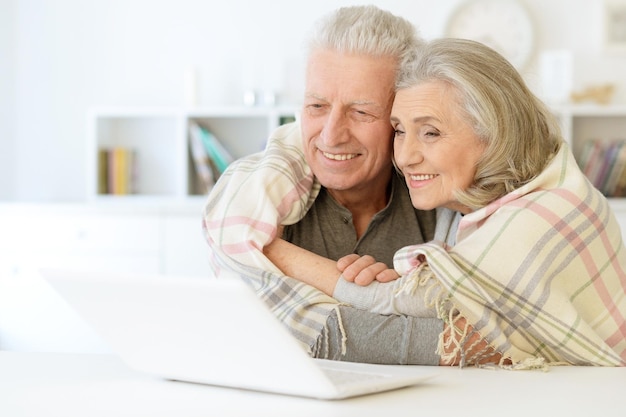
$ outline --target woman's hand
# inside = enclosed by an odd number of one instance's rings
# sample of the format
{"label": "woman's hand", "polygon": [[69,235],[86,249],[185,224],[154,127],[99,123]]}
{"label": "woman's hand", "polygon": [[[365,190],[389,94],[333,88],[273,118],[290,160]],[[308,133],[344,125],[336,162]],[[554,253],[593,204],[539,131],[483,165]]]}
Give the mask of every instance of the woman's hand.
{"label": "woman's hand", "polygon": [[[459,329],[458,331],[448,324],[445,324],[443,337],[444,353],[449,355],[455,352],[455,348],[462,343],[461,349],[465,350],[465,356],[468,361],[465,365],[492,364],[496,364],[500,363],[510,365],[511,361],[507,359],[502,360],[502,356],[500,352],[495,351],[485,339],[481,339],[481,336],[477,332],[473,331],[473,327],[468,323],[464,317],[458,316],[454,322],[454,328]],[[456,351],[456,357],[445,360],[442,358],[439,365],[461,365],[461,356],[460,352]],[[462,333],[469,334],[468,340],[462,340]],[[449,340],[454,338],[454,341]]]}
{"label": "woman's hand", "polygon": [[386,264],[376,261],[372,256],[366,255],[362,256],[355,254],[351,254],[340,258],[337,262],[337,268],[341,271],[344,278],[348,281],[364,286],[368,285],[375,280],[381,282],[389,282],[399,278],[399,274],[394,270],[388,268]]}

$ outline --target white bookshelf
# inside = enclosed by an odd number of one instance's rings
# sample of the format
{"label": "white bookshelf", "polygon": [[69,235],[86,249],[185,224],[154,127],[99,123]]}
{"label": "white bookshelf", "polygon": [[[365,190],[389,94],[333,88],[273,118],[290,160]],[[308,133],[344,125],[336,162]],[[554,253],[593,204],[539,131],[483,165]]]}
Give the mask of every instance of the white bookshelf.
{"label": "white bookshelf", "polygon": [[[571,145],[575,157],[579,160],[582,151],[586,142],[592,140],[613,140],[617,139],[626,140],[626,105],[613,105],[582,104],[574,105],[553,106],[552,110],[559,119],[565,140]],[[626,237],[626,198],[609,197],[610,204],[614,211],[622,231],[622,235]]]}
{"label": "white bookshelf", "polygon": [[572,105],[554,106],[552,109],[559,119],[561,123],[562,132],[565,138],[572,147],[576,157],[578,157],[583,146],[586,141],[596,139],[622,139],[626,140],[626,105],[599,105],[588,104],[584,105]]}
{"label": "white bookshelf", "polygon": [[[89,177],[87,194],[90,200],[127,199],[183,200],[197,196],[197,177],[189,149],[188,127],[191,122],[196,122],[209,129],[236,159],[262,150],[269,135],[286,118],[295,117],[297,111],[295,107],[213,107],[209,108],[93,108],[88,115],[88,137],[87,156]],[[133,150],[136,156],[136,193],[121,196],[98,192],[99,167],[98,156],[99,148],[124,147]]]}
{"label": "white bookshelf", "polygon": [[[191,122],[198,122],[211,131],[236,158],[263,150],[268,135],[280,124],[282,117],[295,117],[298,107],[229,107],[191,108],[94,108],[88,115],[88,172],[90,176],[88,195],[90,200],[105,201],[129,201],[165,203],[197,199],[203,197],[196,192],[198,180],[189,150],[188,127]],[[611,139],[626,139],[626,106],[580,105],[551,106],[560,121],[564,137],[571,145],[576,157],[580,157],[580,152],[586,141],[600,138]],[[138,161],[137,193],[133,195],[117,196],[98,193],[98,150],[101,146],[129,146],[137,151]],[[610,198],[611,203],[626,235],[626,198]]]}

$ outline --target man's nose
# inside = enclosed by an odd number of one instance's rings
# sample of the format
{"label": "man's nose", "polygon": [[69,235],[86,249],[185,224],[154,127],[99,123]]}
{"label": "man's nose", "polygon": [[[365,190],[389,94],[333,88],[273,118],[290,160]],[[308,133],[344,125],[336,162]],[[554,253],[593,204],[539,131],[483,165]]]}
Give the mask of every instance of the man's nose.
{"label": "man's nose", "polygon": [[326,119],[320,136],[326,146],[335,146],[346,141],[347,133],[347,116],[341,109],[333,109],[328,115]]}

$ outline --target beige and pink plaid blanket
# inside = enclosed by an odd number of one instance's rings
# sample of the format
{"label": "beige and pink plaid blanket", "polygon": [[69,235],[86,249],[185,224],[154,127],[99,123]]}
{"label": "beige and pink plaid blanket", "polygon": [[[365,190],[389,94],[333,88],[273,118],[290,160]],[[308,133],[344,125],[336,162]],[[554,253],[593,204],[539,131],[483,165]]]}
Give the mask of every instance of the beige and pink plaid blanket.
{"label": "beige and pink plaid blanket", "polygon": [[439,304],[449,306],[439,314],[445,320],[450,320],[449,301],[493,347],[516,365],[533,364],[538,358],[547,363],[562,362],[571,364],[611,366],[626,365],[626,254],[619,226],[606,199],[590,184],[579,169],[567,145],[563,146],[547,169],[536,179],[484,208],[464,216],[459,225],[455,247],[447,248],[434,242],[403,248],[395,255],[394,266],[404,277],[409,288],[419,269],[418,255],[424,255],[429,269],[443,289]]}
{"label": "beige and pink plaid blanket", "polygon": [[249,282],[274,313],[291,331],[310,353],[326,323],[331,311],[337,307],[337,301],[312,287],[285,275],[263,255],[262,248],[276,236],[278,225],[294,224],[303,217],[317,196],[320,188],[304,159],[299,124],[293,123],[278,128],[269,140],[264,151],[234,162],[221,176],[210,193],[205,209],[203,226],[211,252],[212,264],[217,274],[224,268],[237,273]]}
{"label": "beige and pink plaid blanket", "polygon": [[[464,217],[459,227],[456,246],[449,248],[435,242],[403,248],[396,256],[397,267],[410,287],[416,269],[432,271],[441,287],[440,315],[445,321],[451,318],[450,305],[468,319],[477,331],[517,365],[534,360],[596,365],[626,365],[626,255],[619,227],[606,199],[590,185],[578,168],[568,146],[564,145],[547,170],[532,182],[488,206]],[[263,246],[274,238],[279,224],[292,224],[302,218],[318,194],[319,186],[304,160],[299,125],[291,124],[279,128],[270,139],[265,151],[237,161],[222,175],[209,196],[205,209],[204,226],[216,273],[223,268],[236,272],[251,284],[274,312],[310,352],[338,301],[281,273],[262,253]],[[422,253],[427,261],[420,266],[416,259]]]}

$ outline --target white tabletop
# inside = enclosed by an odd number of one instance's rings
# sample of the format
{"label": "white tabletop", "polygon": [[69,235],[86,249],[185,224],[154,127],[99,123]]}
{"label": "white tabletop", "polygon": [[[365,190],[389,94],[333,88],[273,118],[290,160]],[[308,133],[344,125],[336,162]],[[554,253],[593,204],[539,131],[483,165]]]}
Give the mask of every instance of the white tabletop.
{"label": "white tabletop", "polygon": [[0,417],[30,416],[62,417],[135,416],[273,416],[359,417],[376,416],[456,416],[585,416],[626,417],[626,368],[554,367],[549,372],[492,370],[469,368],[440,368],[440,375],[420,385],[390,392],[337,401],[324,401],[162,380],[131,371],[116,356],[104,355],[56,354],[0,352]]}

